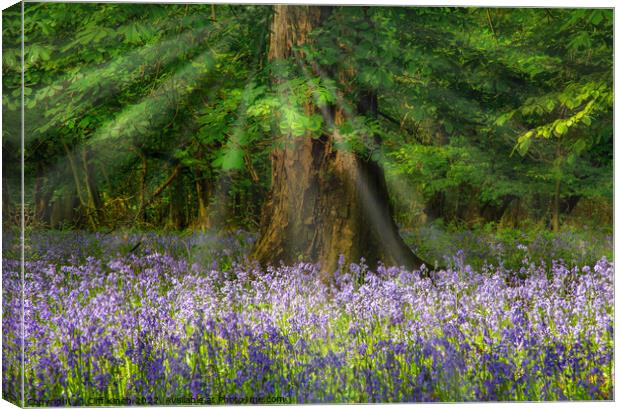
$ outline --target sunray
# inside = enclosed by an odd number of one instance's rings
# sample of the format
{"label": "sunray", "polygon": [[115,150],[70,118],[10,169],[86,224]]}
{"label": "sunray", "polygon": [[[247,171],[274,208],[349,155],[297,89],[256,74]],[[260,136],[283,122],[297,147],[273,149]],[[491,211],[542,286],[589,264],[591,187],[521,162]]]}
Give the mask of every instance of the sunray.
{"label": "sunray", "polygon": [[[386,221],[384,209],[377,203],[377,199],[371,190],[365,177],[362,177],[358,174],[354,174],[352,169],[346,168],[351,172],[350,177],[355,181],[357,189],[362,198],[361,203],[365,207],[366,213],[371,219],[366,221],[371,223],[378,232],[390,230],[385,225]],[[405,198],[408,200],[414,200],[419,197],[419,194],[409,187],[407,181],[402,177],[391,187],[396,188],[399,198]],[[343,137],[340,133],[331,112],[324,107],[317,104],[318,105],[325,119],[335,141],[342,141]],[[353,119],[353,109],[344,98],[336,93],[337,97],[337,102],[343,112],[345,119],[349,120]],[[395,237],[390,234],[386,234],[381,237],[391,249],[396,252],[404,251],[398,244]],[[375,157],[374,159],[380,166],[384,166],[387,161],[382,149],[376,149],[373,153]],[[311,79],[307,68],[303,63],[299,63],[304,76],[309,80]],[[317,73],[322,79],[327,79],[320,68],[316,67]],[[403,260],[407,259],[406,255],[400,254],[399,259]],[[366,148],[372,149],[377,147],[370,146],[364,141]],[[357,128],[362,132],[365,130]],[[354,126],[355,122],[351,121]]]}
{"label": "sunray", "polygon": [[[186,64],[170,78],[156,88],[150,95],[117,114],[115,118],[99,128],[88,140],[88,144],[93,145],[110,138],[114,139],[120,137],[130,138],[132,134],[126,132],[131,126],[144,121],[146,116],[161,122],[168,120],[167,114],[173,109],[179,99],[193,91],[200,81],[210,70],[202,72],[194,66],[192,61]],[[213,61],[210,51],[204,51],[196,60],[208,60]],[[158,123],[150,122],[145,128],[155,128]],[[170,98],[170,93],[175,89],[178,94]]]}
{"label": "sunray", "polygon": [[[151,75],[159,69],[168,65],[179,58],[184,53],[191,52],[205,45],[190,42],[193,37],[206,31],[210,26],[205,25],[157,43],[146,45],[104,65],[68,74],[55,82],[31,94],[31,99],[36,100],[38,108],[27,110],[29,127],[32,131],[26,133],[27,142],[31,142],[49,129],[53,129],[59,127],[69,119],[77,117],[97,107],[98,103],[102,103],[136,81],[146,75]],[[74,93],[81,96],[91,94],[90,98],[75,98]],[[44,108],[46,115],[36,112]],[[123,82],[119,83],[119,78],[125,78]],[[50,117],[49,112],[53,113]]]}
{"label": "sunray", "polygon": [[[199,27],[158,43],[142,47],[102,67],[94,67],[80,74],[79,82],[89,83],[89,79],[98,84],[116,80],[114,74],[120,70],[133,72],[128,81],[139,80],[138,76],[155,70],[156,61],[164,67],[176,60],[185,52],[190,52],[200,47],[209,48],[182,66],[148,95],[119,113],[111,120],[88,135],[88,140],[77,144],[68,149],[65,158],[45,170],[49,174],[66,167],[70,157],[88,145],[100,159],[103,152],[116,152],[105,161],[106,174],[112,174],[116,167],[125,165],[129,157],[126,142],[142,131],[133,126],[139,122],[146,128],[152,129],[171,118],[169,114],[179,101],[194,90],[209,73],[225,42],[228,29],[214,31],[218,35],[215,43],[207,44],[199,42],[192,44],[192,36],[202,36],[209,28],[207,23],[204,27]],[[123,87],[115,87],[110,89],[102,89],[106,96],[112,96]],[[62,126],[67,117],[57,117],[56,126]],[[209,68],[203,73],[197,66],[206,62]],[[56,101],[62,100],[67,95],[59,95]],[[87,103],[83,105],[85,110],[92,109]],[[86,111],[72,113],[83,115]],[[136,69],[143,66],[142,72]],[[31,110],[31,117],[35,113]],[[50,126],[55,124],[51,120]]]}
{"label": "sunray", "polygon": [[[126,141],[131,140],[136,133],[145,131],[131,126],[137,123],[142,123],[152,118],[154,122],[147,123],[146,127],[155,128],[163,121],[169,120],[169,113],[174,109],[176,102],[192,91],[205,77],[210,71],[203,72],[195,68],[191,60],[172,76],[154,90],[152,94],[144,98],[139,102],[129,106],[104,125],[95,131],[88,140],[77,144],[68,150],[67,155],[63,160],[59,160],[53,167],[48,169],[48,173],[54,173],[67,166],[69,155],[74,155],[86,146],[90,147],[94,152],[107,151],[111,150],[116,152],[111,161],[105,165],[109,174],[113,173],[115,168],[124,165],[128,152]],[[183,90],[173,99],[168,97],[167,92],[173,86],[178,90]],[[205,51],[198,58],[205,60],[210,56],[211,51]],[[179,82],[184,82],[185,86],[177,88]]]}

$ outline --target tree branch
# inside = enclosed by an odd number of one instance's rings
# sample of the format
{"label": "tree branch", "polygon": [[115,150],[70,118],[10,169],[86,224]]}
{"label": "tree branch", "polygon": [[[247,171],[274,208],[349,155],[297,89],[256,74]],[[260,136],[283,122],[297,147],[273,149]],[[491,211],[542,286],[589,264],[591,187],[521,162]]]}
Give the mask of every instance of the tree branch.
{"label": "tree branch", "polygon": [[418,142],[423,144],[423,142],[416,131],[409,128],[403,126],[402,123],[395,118],[386,113],[382,111],[378,111],[378,114],[390,122],[396,125],[398,125],[399,128],[404,130]]}
{"label": "tree branch", "polygon": [[158,196],[173,182],[180,173],[181,167],[180,165],[177,165],[174,169],[170,176],[158,187],[145,204],[145,206],[147,206]]}

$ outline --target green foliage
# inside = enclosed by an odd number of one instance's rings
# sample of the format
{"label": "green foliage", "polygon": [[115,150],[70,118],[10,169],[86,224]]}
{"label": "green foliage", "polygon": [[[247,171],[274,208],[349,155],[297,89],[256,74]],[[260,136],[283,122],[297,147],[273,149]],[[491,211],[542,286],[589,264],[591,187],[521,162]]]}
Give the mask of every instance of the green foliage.
{"label": "green foliage", "polygon": [[[259,209],[269,184],[269,151],[292,139],[337,134],[335,146],[381,162],[388,170],[388,178],[422,195],[422,207],[432,207],[442,197],[441,217],[470,220],[471,209],[497,209],[481,218],[492,222],[502,217],[501,210],[514,201],[536,208],[535,218],[548,219],[550,204],[557,194],[564,207],[582,197],[610,203],[612,188],[612,10],[599,9],[511,9],[392,7],[336,7],[289,61],[267,61],[272,8],[263,6],[27,3],[25,21],[26,172],[30,199],[47,200],[47,215],[64,197],[81,195],[82,207],[98,207],[85,197],[91,187],[112,213],[141,209],[140,199],[146,201],[146,219],[161,224],[175,194],[170,192],[148,199],[179,165],[179,179],[190,213],[198,208],[199,184],[212,193],[224,178],[235,201],[246,200]],[[3,96],[7,158],[17,158],[12,138],[17,138],[21,92],[20,21],[7,19],[4,25]],[[377,97],[377,111],[360,111],[357,106],[367,93]],[[328,113],[337,105],[345,115],[337,127]],[[415,201],[414,195],[400,194],[398,201]],[[406,203],[397,203],[399,209],[412,208]]]}
{"label": "green foliage", "polygon": [[[409,179],[416,190],[420,190],[428,201],[441,195],[452,201],[445,206],[462,206],[463,201],[478,203],[481,207],[519,199],[524,202],[550,203],[555,193],[556,183],[560,183],[560,200],[581,197],[596,197],[600,200],[610,200],[612,123],[612,49],[611,10],[479,9],[420,9],[397,14],[406,15],[417,30],[400,37],[403,58],[409,57],[411,62],[400,64],[402,74],[395,76],[400,86],[393,90],[389,114],[401,120],[400,128],[408,128],[418,144],[413,146],[408,139],[395,145],[391,155],[390,174]],[[453,194],[457,190],[467,192],[466,196]]]}
{"label": "green foliage", "polygon": [[[258,72],[252,65],[263,64],[260,52],[265,49],[270,9],[263,7],[218,6],[217,11],[209,5],[78,4],[31,3],[26,5],[25,24],[26,168],[30,197],[46,200],[48,208],[41,211],[51,216],[53,205],[67,195],[79,195],[83,206],[89,177],[97,187],[95,194],[118,203],[109,205],[119,211],[117,204],[136,211],[139,207],[139,194],[131,196],[133,190],[144,189],[145,200],[166,179],[165,170],[179,163],[183,170],[182,183],[189,183],[214,177],[220,172],[237,171],[236,181],[242,182],[248,175],[239,157],[252,156],[256,161],[266,157],[255,152],[266,148],[250,144],[261,136],[255,126],[240,127],[248,101],[243,106],[238,90],[247,77]],[[17,36],[13,42],[6,42],[3,54],[5,83],[20,83],[19,49],[21,45]],[[19,88],[14,86],[9,94],[6,86],[2,96],[8,113],[19,112]],[[33,182],[41,173],[45,169],[47,184],[37,192]],[[265,172],[266,165],[253,164],[252,172]],[[89,158],[82,158],[85,146],[96,153]],[[153,205],[167,204],[168,200],[164,194]],[[144,182],[139,181],[143,166],[147,168]],[[20,30],[10,25],[5,25],[5,34],[10,30]],[[66,166],[71,156],[76,167]],[[217,98],[231,95],[230,99]]]}

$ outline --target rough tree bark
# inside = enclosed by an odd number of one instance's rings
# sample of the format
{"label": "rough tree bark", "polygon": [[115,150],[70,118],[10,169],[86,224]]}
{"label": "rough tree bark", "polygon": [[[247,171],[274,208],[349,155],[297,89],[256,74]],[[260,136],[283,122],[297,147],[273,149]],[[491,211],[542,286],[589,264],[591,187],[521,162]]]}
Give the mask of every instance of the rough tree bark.
{"label": "rough tree bark", "polygon": [[[362,256],[372,268],[380,261],[388,265],[403,265],[413,269],[422,263],[403,241],[393,220],[383,171],[377,163],[357,157],[354,153],[336,149],[335,142],[341,137],[336,130],[317,138],[281,136],[282,144],[271,152],[272,174],[272,186],[262,214],[260,237],[252,255],[263,264],[283,262],[290,263],[300,260],[319,262],[324,273],[329,274],[337,268],[340,254],[349,262],[358,262]],[[270,61],[295,58],[293,48],[308,41],[308,34],[325,20],[331,9],[326,7],[277,5],[274,11],[269,56]],[[376,114],[377,95],[362,92],[357,109]],[[344,117],[342,108],[332,107],[326,120],[341,123]],[[320,112],[317,108],[308,103],[307,113]]]}

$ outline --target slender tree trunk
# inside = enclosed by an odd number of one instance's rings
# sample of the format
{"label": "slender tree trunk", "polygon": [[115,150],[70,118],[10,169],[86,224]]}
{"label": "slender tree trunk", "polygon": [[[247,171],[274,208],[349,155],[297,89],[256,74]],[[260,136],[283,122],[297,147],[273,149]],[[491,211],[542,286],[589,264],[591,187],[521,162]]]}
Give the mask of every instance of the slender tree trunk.
{"label": "slender tree trunk", "polygon": [[[9,215],[13,213],[15,206],[11,197],[10,189],[7,176],[2,177],[2,201],[3,221],[2,219],[3,227],[6,223],[8,229],[9,223],[7,223],[10,219]],[[3,169],[4,175],[8,175],[6,169]]]}
{"label": "slender tree trunk", "polygon": [[179,175],[174,182],[170,190],[169,224],[171,228],[178,230],[182,229],[186,226],[185,207],[186,202],[184,181],[182,175]]}
{"label": "slender tree trunk", "polygon": [[[66,144],[63,144],[66,153],[68,158],[70,167],[73,177],[76,189],[77,195],[82,211],[86,213],[86,217],[90,224],[91,228],[96,229],[96,222],[91,211],[91,208],[89,207],[87,199],[84,194],[82,189],[82,185],[80,179],[80,172],[79,170],[72,152],[71,152]],[[67,214],[69,212],[64,212]],[[69,201],[66,203],[70,203]]]}
{"label": "slender tree trunk", "polygon": [[196,193],[198,204],[198,219],[196,225],[199,229],[203,230],[209,227],[209,221],[208,206],[210,194],[212,189],[209,182],[205,178],[203,172],[200,170],[196,170],[196,176],[195,185]]}
{"label": "slender tree trunk", "polygon": [[553,231],[558,232],[560,228],[559,214],[560,212],[560,194],[561,180],[560,176],[562,169],[563,158],[563,154],[560,143],[556,141],[556,163],[559,163],[558,167],[560,168],[556,169],[555,184],[552,207],[552,218],[551,222]]}
{"label": "slender tree trunk", "polygon": [[66,144],[63,144],[69,163],[76,189],[77,195],[80,201],[81,205],[85,206],[86,204],[82,191],[78,170],[72,153]]}
{"label": "slender tree trunk", "polygon": [[91,149],[85,145],[82,150],[82,158],[85,182],[88,195],[88,206],[94,220],[97,224],[99,220],[99,214],[101,206],[101,200],[97,188],[94,175],[94,167],[91,158]]}
{"label": "slender tree trunk", "polygon": [[[253,253],[255,258],[262,263],[293,262],[300,260],[319,262],[323,271],[329,274],[336,269],[341,255],[349,262],[358,262],[362,257],[373,267],[380,261],[390,265],[404,265],[410,268],[418,267],[422,261],[413,254],[400,237],[390,209],[384,175],[380,166],[375,162],[358,158],[354,153],[336,149],[335,143],[342,137],[335,129],[317,138],[282,135],[280,146],[271,152],[272,184],[268,199],[263,209],[259,239]],[[313,28],[317,27],[331,10],[323,7],[277,5],[275,9],[269,55],[270,60],[295,58],[292,47],[304,44]],[[331,107],[325,119],[338,125],[345,117],[341,108]],[[367,105],[376,113],[376,95],[371,94],[357,108]],[[319,110],[310,104],[306,108],[308,115]]]}
{"label": "slender tree trunk", "polygon": [[46,216],[49,199],[50,195],[46,193],[44,187],[46,183],[46,179],[43,166],[40,162],[37,166],[37,174],[35,182],[34,197],[35,209],[35,213],[34,217],[37,222],[46,223]]}
{"label": "slender tree trunk", "polygon": [[141,160],[141,164],[139,184],[139,204],[138,211],[136,217],[136,221],[139,220],[143,223],[146,222],[146,179],[148,171],[148,166],[147,157],[141,149],[136,147],[131,148],[140,156]]}
{"label": "slender tree trunk", "polygon": [[61,222],[61,209],[60,202],[61,201],[57,200],[53,202],[52,203],[52,208],[50,213],[49,224],[51,228],[57,228],[60,226]]}
{"label": "slender tree trunk", "polygon": [[560,179],[556,179],[552,210],[552,230],[555,232],[559,232],[560,228],[559,214],[560,210]]}

